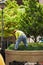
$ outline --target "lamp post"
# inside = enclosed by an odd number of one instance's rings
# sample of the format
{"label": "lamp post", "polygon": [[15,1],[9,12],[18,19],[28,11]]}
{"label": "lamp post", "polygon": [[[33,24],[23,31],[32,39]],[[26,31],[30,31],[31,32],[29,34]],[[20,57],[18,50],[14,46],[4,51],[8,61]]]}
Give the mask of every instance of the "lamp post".
{"label": "lamp post", "polygon": [[2,31],[1,42],[1,49],[5,50],[3,49],[5,49],[4,42],[3,36],[4,32],[4,24],[3,15],[3,11],[5,4],[5,0],[0,0],[0,7],[2,11],[2,28],[1,33]]}

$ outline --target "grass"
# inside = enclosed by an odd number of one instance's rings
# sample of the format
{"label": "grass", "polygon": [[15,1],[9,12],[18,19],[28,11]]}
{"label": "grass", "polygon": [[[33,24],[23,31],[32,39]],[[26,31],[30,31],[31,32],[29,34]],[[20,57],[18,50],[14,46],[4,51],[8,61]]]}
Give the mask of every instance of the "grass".
{"label": "grass", "polygon": [[[27,48],[25,47],[23,43],[22,43],[20,44],[19,45],[18,50],[43,50],[43,43],[29,43]],[[12,44],[6,49],[10,50],[14,50],[15,45],[13,44]]]}

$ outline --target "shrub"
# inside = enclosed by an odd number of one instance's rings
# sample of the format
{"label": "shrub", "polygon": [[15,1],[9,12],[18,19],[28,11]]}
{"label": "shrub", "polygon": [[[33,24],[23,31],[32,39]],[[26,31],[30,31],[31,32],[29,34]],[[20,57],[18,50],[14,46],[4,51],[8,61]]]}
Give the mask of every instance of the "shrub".
{"label": "shrub", "polygon": [[[27,48],[23,45],[25,44],[20,44],[18,48],[18,50],[43,50],[43,43],[29,43]],[[14,50],[15,44],[12,44],[6,49],[10,50]]]}

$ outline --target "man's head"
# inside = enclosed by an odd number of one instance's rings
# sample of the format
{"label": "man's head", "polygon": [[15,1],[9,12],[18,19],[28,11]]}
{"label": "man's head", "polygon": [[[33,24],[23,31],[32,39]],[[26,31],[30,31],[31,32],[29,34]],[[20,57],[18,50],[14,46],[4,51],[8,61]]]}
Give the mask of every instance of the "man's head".
{"label": "man's head", "polygon": [[16,29],[12,32],[15,33],[17,30]]}
{"label": "man's head", "polygon": [[10,33],[14,34],[17,30],[14,30]]}

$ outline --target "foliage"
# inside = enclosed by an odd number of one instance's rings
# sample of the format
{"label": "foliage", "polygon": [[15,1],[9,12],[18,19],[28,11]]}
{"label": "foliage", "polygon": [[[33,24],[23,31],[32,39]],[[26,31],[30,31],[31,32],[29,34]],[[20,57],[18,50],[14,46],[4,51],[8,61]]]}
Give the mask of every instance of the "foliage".
{"label": "foliage", "polygon": [[17,28],[18,29],[22,29],[20,28],[21,26],[20,22],[22,18],[22,14],[23,16],[25,12],[25,9],[24,8],[20,8],[17,3],[16,1],[12,1],[12,2],[9,0],[9,2],[8,0],[6,4],[7,6],[4,10],[4,16],[5,20],[4,29],[4,35],[5,33],[7,34],[3,36],[10,36],[8,35],[12,33],[10,32]]}
{"label": "foliage", "polygon": [[[26,16],[24,20],[28,24],[27,27],[26,27],[28,30],[26,30],[28,34],[33,35],[35,39],[35,43],[38,35],[43,35],[43,13],[42,12],[43,11],[43,8],[42,7],[43,5],[41,5],[41,4],[37,2],[37,0],[27,0],[27,1],[26,0],[23,0],[24,3],[24,6],[25,6]],[[22,22],[23,23],[23,22]],[[29,31],[28,31],[29,30]],[[41,32],[42,31],[42,32]]]}
{"label": "foliage", "polygon": [[17,20],[15,20],[15,17],[18,18],[16,17],[17,13],[18,5],[16,1],[14,0],[15,1],[9,0],[7,0],[5,4],[6,6],[5,5],[3,16],[4,14],[3,18],[4,16],[4,36],[7,36],[5,37],[9,36],[10,32],[15,29],[15,27],[17,24]]}
{"label": "foliage", "polygon": [[[18,5],[16,0],[7,0],[7,2],[5,3],[6,6],[5,6],[5,8],[4,8],[4,36],[10,36],[11,35],[11,31],[12,31],[17,28],[17,29],[19,29],[25,32],[27,36],[34,36],[35,39],[35,43],[38,35],[43,36],[43,5],[41,5],[40,3],[37,2],[37,0],[22,0],[23,1],[23,5],[21,5],[20,6]],[[0,23],[0,32],[1,32],[1,23]],[[0,18],[1,18],[1,13],[0,13]],[[0,19],[0,22],[1,22],[1,19]],[[0,12],[1,12],[1,11]]]}
{"label": "foliage", "polygon": [[[27,49],[23,44],[20,44],[18,50],[43,50],[43,43],[30,43],[29,42],[28,47]],[[6,49],[10,50],[14,50],[14,44],[12,44]]]}

